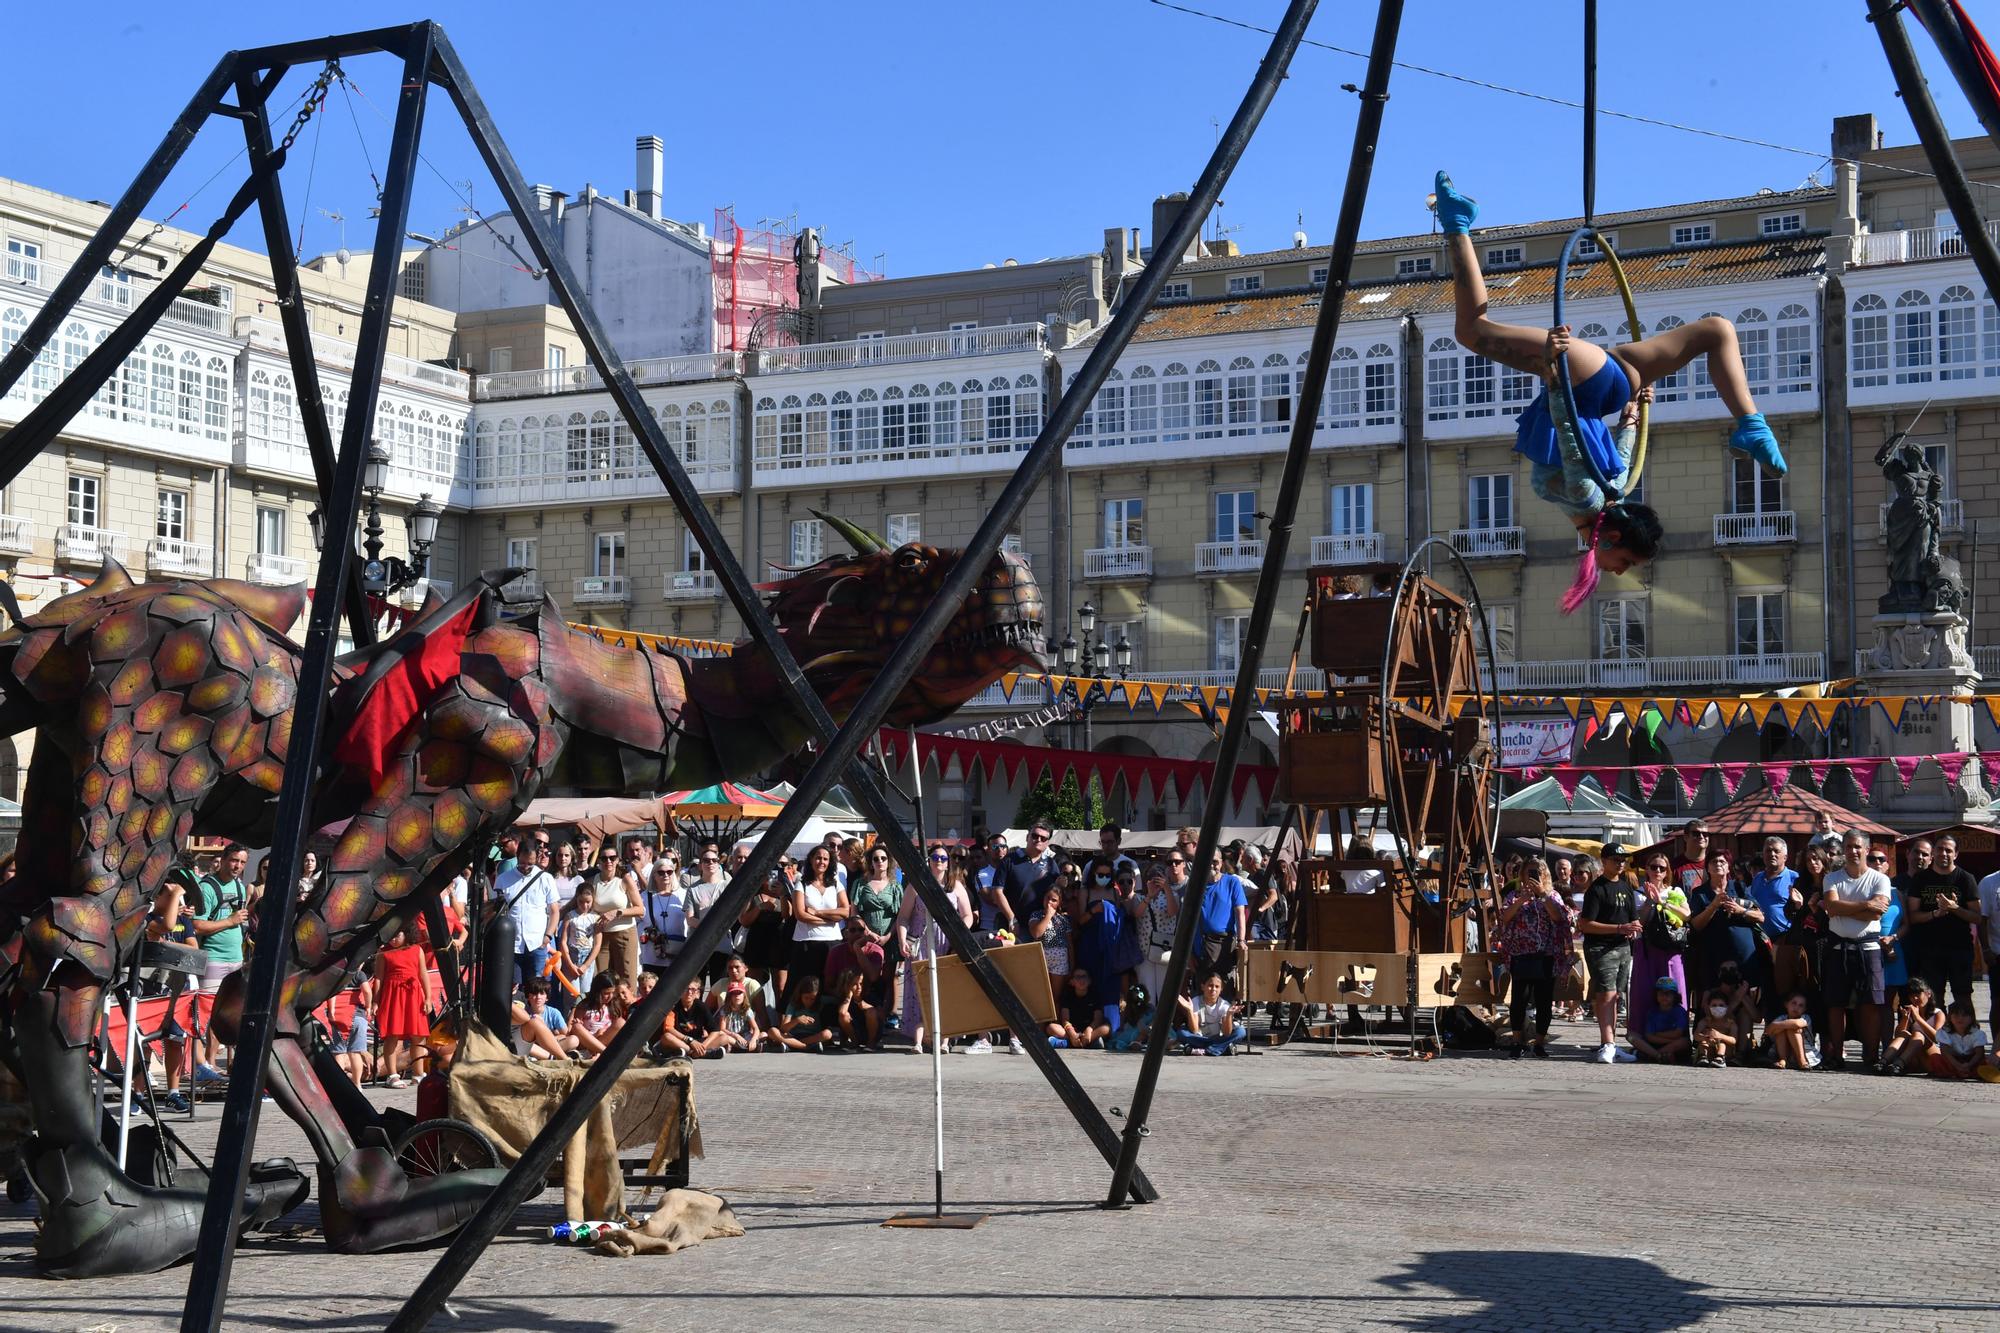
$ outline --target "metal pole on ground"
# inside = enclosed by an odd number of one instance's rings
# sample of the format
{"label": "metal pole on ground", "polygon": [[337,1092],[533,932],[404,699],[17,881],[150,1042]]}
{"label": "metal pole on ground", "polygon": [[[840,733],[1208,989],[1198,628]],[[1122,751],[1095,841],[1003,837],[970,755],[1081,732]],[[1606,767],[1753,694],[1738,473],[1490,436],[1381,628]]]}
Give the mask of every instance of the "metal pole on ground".
{"label": "metal pole on ground", "polygon": [[1267,547],[1214,771],[1210,778],[1186,898],[1177,920],[1174,943],[1128,1114],[1106,1207],[1122,1209],[1141,1143],[1148,1132],[1147,1119],[1199,923],[1201,903],[1241,747],[1254,706],[1256,680],[1277,599],[1293,525],[1309,461],[1314,429],[1344,304],[1383,113],[1403,6],[1402,0],[1381,0],[1378,12],[1329,265],[1329,272],[1300,390],[1279,494],[1269,525]]}

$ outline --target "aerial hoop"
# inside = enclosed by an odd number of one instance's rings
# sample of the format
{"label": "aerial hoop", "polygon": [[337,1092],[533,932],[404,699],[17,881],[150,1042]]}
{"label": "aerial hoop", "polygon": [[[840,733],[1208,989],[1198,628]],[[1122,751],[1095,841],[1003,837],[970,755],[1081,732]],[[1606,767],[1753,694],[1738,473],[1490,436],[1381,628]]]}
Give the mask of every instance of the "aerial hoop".
{"label": "aerial hoop", "polygon": [[[1636,339],[1643,329],[1629,280],[1616,253],[1606,237],[1591,225],[1577,228],[1566,241],[1560,256],[1553,305],[1553,321],[1558,327],[1564,324],[1568,282],[1577,246],[1585,237],[1592,240],[1609,266],[1626,312],[1627,324]],[[1556,379],[1562,397],[1558,409],[1564,412],[1577,439],[1582,460],[1605,495],[1607,505],[1617,502],[1625,493],[1601,472],[1588,450],[1581,448],[1581,435],[1576,426],[1580,418],[1567,353],[1555,362]],[[1642,398],[1639,403],[1636,447],[1626,477],[1626,491],[1637,486],[1646,460],[1649,431],[1650,405]]]}

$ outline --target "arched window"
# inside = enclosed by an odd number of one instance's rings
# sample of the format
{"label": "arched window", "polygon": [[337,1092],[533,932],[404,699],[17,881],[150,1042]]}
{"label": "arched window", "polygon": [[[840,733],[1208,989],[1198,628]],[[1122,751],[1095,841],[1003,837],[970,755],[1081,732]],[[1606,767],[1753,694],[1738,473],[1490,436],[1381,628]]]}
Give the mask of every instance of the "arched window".
{"label": "arched window", "polygon": [[61,374],[65,379],[76,369],[89,354],[91,349],[91,340],[88,328],[81,321],[71,321],[64,326],[61,337]]}
{"label": "arched window", "polygon": [[1209,358],[1199,363],[1195,369],[1193,381],[1194,436],[1198,439],[1218,438],[1222,435],[1223,415],[1223,382],[1220,364]]}
{"label": "arched window", "polygon": [[1003,374],[994,378],[988,383],[986,401],[986,433],[989,453],[1011,451],[1014,434],[1013,399],[1007,379]]}
{"label": "arched window", "polygon": [[878,394],[872,389],[864,389],[857,394],[855,415],[857,456],[865,461],[875,461],[882,447],[882,425]]}
{"label": "arched window", "polygon": [[1943,381],[1972,379],[1978,376],[1978,338],[1975,299],[1970,288],[1963,285],[1953,285],[1944,290],[1938,298],[1937,349],[1938,378]]}
{"label": "arched window", "polygon": [[1249,357],[1238,356],[1230,364],[1226,393],[1226,416],[1227,434],[1233,437],[1255,433],[1257,417],[1257,386],[1256,365]]}
{"label": "arched window", "polygon": [[801,466],[804,440],[803,400],[797,395],[786,395],[780,402],[778,437],[778,453],[781,468],[797,468]]}
{"label": "arched window", "polygon": [[1772,375],[1770,322],[1767,313],[1761,308],[1754,307],[1742,310],[1735,322],[1746,376],[1753,394],[1766,394],[1770,392]]}
{"label": "arched window", "polygon": [[720,464],[727,459],[727,437],[722,440],[723,450],[719,455],[713,443],[716,438],[716,425],[701,402],[695,401],[685,405],[685,431],[681,455],[684,463],[691,466],[695,464]]}
{"label": "arched window", "polygon": [[1930,297],[1920,290],[1906,290],[1896,298],[1893,332],[1893,349],[1894,379],[1897,384],[1926,383],[1933,379],[1933,322]]}
{"label": "arched window", "polygon": [[587,479],[589,472],[589,434],[587,418],[580,412],[573,412],[567,418],[565,436],[565,472],[569,481],[575,482]]}
{"label": "arched window", "polygon": [[1040,432],[1043,418],[1042,382],[1037,375],[1022,374],[1015,377],[1012,407],[1014,436],[1017,450],[1025,450]]}
{"label": "arched window", "polygon": [[834,462],[850,462],[854,453],[854,398],[843,388],[836,393],[826,416],[826,424],[834,452]]}
{"label": "arched window", "polygon": [[926,385],[920,383],[910,386],[907,392],[906,421],[908,456],[914,459],[928,458],[930,454],[930,413],[929,390]]}
{"label": "arched window", "polygon": [[175,418],[177,432],[184,434],[200,434],[204,411],[203,357],[193,349],[188,349],[180,354],[176,386]]}
{"label": "arched window", "polygon": [[777,420],[775,399],[768,397],[756,399],[753,410],[753,468],[760,470],[777,467]]}
{"label": "arched window", "polygon": [[1127,388],[1128,440],[1135,445],[1149,445],[1159,442],[1159,386],[1155,370],[1151,366],[1141,365],[1132,370]]}
{"label": "arched window", "polygon": [[[1583,326],[1576,336],[1578,340],[1596,342],[1600,344],[1611,341],[1611,334],[1602,323],[1592,322]],[[1626,326],[1621,325],[1621,329]]]}
{"label": "arched window", "polygon": [[500,477],[500,467],[496,447],[497,430],[494,421],[480,421],[475,427],[472,458],[473,484],[475,489],[491,487]]}
{"label": "arched window", "polygon": [[246,432],[251,440],[270,441],[273,437],[271,376],[269,372],[261,368],[252,371],[249,378],[246,406]]}
{"label": "arched window", "polygon": [[1397,372],[1394,350],[1389,344],[1379,343],[1368,348],[1364,366],[1364,425],[1395,425],[1397,420]]}
{"label": "arched window", "polygon": [[674,403],[662,403],[656,413],[669,451],[686,462],[692,462],[692,455],[686,452],[682,408]]}
{"label": "arched window", "polygon": [[174,416],[173,401],[176,381],[175,360],[171,347],[163,342],[152,345],[149,372],[149,391],[148,414],[152,425],[162,429],[171,429]]}
{"label": "arched window", "polygon": [[1803,304],[1793,303],[1784,306],[1778,313],[1774,334],[1776,394],[1806,393],[1812,391],[1813,361],[1813,332],[1811,311]]}
{"label": "arched window", "polygon": [[1332,356],[1318,425],[1328,429],[1353,429],[1361,425],[1362,385],[1361,357],[1353,347],[1337,347]]}
{"label": "arched window", "polygon": [[1191,436],[1191,407],[1189,371],[1183,363],[1171,362],[1163,369],[1160,390],[1160,426],[1162,443],[1186,442]]}
{"label": "arched window", "polygon": [[959,413],[959,438],[968,451],[980,451],[987,441],[985,386],[979,379],[967,379],[960,384]]}
{"label": "arched window", "polygon": [[1425,388],[1427,421],[1441,421],[1456,419],[1459,415],[1458,344],[1450,337],[1437,337],[1428,344],[1425,369],[1426,379]]}
{"label": "arched window", "polygon": [[1290,357],[1283,353],[1271,353],[1264,358],[1260,375],[1258,413],[1261,433],[1276,434],[1286,431],[1292,418],[1292,381]]}
{"label": "arched window", "polygon": [[[496,481],[510,483],[524,476],[526,472],[522,455],[522,431],[514,418],[500,419],[492,446],[492,457],[486,469],[488,475]],[[484,442],[476,450],[476,457],[485,450]],[[482,433],[486,428],[485,422],[478,428]]]}
{"label": "arched window", "polygon": [[303,429],[303,421],[299,414],[291,380],[288,374],[278,373],[272,378],[271,393],[271,438],[283,442],[291,442],[300,437]]}
{"label": "arched window", "polygon": [[435,474],[446,473],[448,469],[448,458],[441,449],[436,419],[429,410],[418,413],[416,424],[415,447],[412,454],[412,466],[414,470]]}
{"label": "arched window", "polygon": [[9,306],[0,311],[0,357],[4,357],[19,341],[25,331],[28,321],[24,309],[17,307]]}
{"label": "arched window", "polygon": [[230,393],[232,374],[229,362],[217,354],[209,358],[204,368],[205,397],[204,402],[204,435],[210,440],[225,441],[229,438],[230,416]]}
{"label": "arched window", "polygon": [[957,390],[953,383],[946,381],[934,386],[931,412],[931,433],[933,446],[940,457],[948,456],[953,452],[958,441],[959,406],[956,398]]}
{"label": "arched window", "polygon": [[1099,443],[1107,447],[1122,446],[1126,441],[1126,402],[1124,376],[1118,368],[1112,368],[1096,399],[1096,429]]}
{"label": "arched window", "polygon": [[806,396],[804,410],[804,452],[806,464],[810,466],[824,465],[829,451],[829,415],[827,398],[823,393],[815,392]]}
{"label": "arched window", "polygon": [[1889,320],[1887,303],[1880,296],[1870,293],[1856,298],[1851,307],[1850,332],[1850,369],[1852,386],[1857,388],[1887,385],[1890,356]]}
{"label": "arched window", "polygon": [[[1655,404],[1684,401],[1689,397],[1691,376],[1688,367],[1684,366],[1671,374],[1663,376],[1653,384]],[[1684,326],[1684,321],[1678,316],[1668,315],[1661,318],[1654,327],[1653,334],[1658,335]]]}

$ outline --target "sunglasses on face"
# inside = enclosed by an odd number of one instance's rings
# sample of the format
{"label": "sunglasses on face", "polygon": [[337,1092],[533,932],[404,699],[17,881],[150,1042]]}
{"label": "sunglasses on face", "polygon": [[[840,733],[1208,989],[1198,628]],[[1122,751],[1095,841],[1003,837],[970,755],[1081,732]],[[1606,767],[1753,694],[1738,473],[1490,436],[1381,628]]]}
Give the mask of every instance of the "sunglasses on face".
{"label": "sunglasses on face", "polygon": [[934,863],[941,863],[948,862],[951,858],[947,853],[932,853],[928,859]]}

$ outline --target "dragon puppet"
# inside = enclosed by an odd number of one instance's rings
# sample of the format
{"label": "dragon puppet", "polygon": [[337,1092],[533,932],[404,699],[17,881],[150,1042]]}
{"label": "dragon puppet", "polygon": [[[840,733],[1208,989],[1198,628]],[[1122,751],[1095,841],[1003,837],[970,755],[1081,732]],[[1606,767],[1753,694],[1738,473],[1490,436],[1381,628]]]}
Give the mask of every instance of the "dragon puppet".
{"label": "dragon puppet", "polygon": [[[280,631],[298,620],[305,592],[219,579],[138,584],[109,561],[93,583],[0,632],[0,733],[38,729],[26,782],[17,875],[0,890],[0,1053],[26,1088],[34,1132],[24,1155],[43,1218],[36,1257],[44,1272],[72,1276],[157,1270],[192,1253],[199,1231],[201,1192],[145,1187],[121,1172],[101,1143],[101,1112],[89,1092],[88,1047],[106,991],[141,944],[151,903],[191,834],[267,845],[289,744],[301,649]],[[326,752],[319,756],[312,825],[340,828],[318,888],[298,907],[266,1090],[305,1130],[317,1160],[324,1232],[332,1248],[359,1253],[436,1238],[461,1226],[499,1177],[482,1169],[412,1179],[368,1124],[375,1111],[303,1037],[307,1017],[438,895],[473,849],[499,835],[546,785],[584,794],[641,794],[757,775],[800,751],[811,737],[764,647],[744,642],[729,657],[699,660],[615,645],[568,627],[548,600],[521,617],[504,616],[498,586],[519,571],[497,571],[427,609],[400,635],[337,664]],[[827,520],[853,547],[764,588],[780,634],[835,718],[844,717],[942,584],[960,553],[915,543],[894,548],[842,519]],[[1041,594],[1026,563],[1007,551],[996,554],[890,715],[896,726],[939,720],[1007,671],[1045,666]],[[241,972],[222,985],[213,1020],[225,1038],[241,1005]],[[304,1179],[294,1171],[287,1199],[251,1198],[245,1212],[266,1221],[304,1196]]]}

